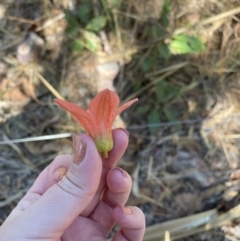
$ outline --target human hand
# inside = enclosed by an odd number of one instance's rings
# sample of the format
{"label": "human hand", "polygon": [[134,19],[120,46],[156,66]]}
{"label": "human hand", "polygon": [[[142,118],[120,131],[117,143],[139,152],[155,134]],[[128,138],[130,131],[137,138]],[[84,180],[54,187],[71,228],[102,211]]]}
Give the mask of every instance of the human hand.
{"label": "human hand", "polygon": [[[131,187],[131,178],[124,170],[114,167],[123,154],[128,144],[128,137],[125,131],[121,129],[113,130],[114,146],[108,157],[102,159],[97,151],[94,143],[90,137],[86,135],[76,135],[74,139],[73,148],[74,155],[63,155],[59,156],[47,167],[40,174],[33,185],[2,225],[0,229],[0,233],[1,241],[11,241],[15,240],[22,241],[34,241],[38,240],[47,241],[105,241],[115,222],[121,227],[112,240],[115,241],[138,241],[142,240],[145,228],[145,219],[141,210],[136,207],[124,207],[130,193]],[[74,162],[80,162],[78,165]]]}

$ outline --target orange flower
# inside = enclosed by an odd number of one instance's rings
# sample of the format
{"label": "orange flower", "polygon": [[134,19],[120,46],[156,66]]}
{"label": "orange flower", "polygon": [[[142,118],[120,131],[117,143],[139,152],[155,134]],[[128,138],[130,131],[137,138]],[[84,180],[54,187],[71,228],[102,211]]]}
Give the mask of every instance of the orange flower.
{"label": "orange flower", "polygon": [[96,145],[99,152],[103,154],[104,157],[108,157],[108,152],[113,148],[112,125],[115,117],[138,100],[137,98],[130,101],[121,106],[122,107],[117,108],[119,104],[119,98],[117,94],[109,89],[105,89],[95,96],[93,100],[89,103],[89,109],[85,111],[77,105],[73,103],[58,99],[54,100],[59,106],[69,112],[80,122],[87,132],[93,139]]}

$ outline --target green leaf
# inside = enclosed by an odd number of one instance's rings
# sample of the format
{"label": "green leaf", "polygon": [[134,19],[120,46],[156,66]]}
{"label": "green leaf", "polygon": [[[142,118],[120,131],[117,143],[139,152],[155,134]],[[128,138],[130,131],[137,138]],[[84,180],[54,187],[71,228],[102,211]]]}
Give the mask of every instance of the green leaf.
{"label": "green leaf", "polygon": [[180,92],[180,90],[178,88],[171,84],[163,80],[163,81],[158,82],[156,85],[157,96],[159,100],[159,101],[164,102],[168,101],[173,98],[177,96]]}
{"label": "green leaf", "polygon": [[150,57],[146,57],[143,61],[141,65],[142,65],[142,69],[144,73],[148,72],[152,67],[153,63],[152,59]]}
{"label": "green leaf", "polygon": [[72,49],[74,53],[81,53],[84,48],[84,46],[81,39],[79,40],[75,40],[70,44]]}
{"label": "green leaf", "polygon": [[168,18],[170,11],[170,2],[167,0],[165,0],[164,3],[162,13],[162,17],[161,17],[163,24],[164,28],[166,28],[169,24],[169,16]]}
{"label": "green leaf", "polygon": [[204,45],[198,37],[192,37],[185,34],[179,34],[181,35],[174,36],[174,37],[169,46],[172,52],[178,54],[185,54],[190,53],[201,52],[205,50],[205,46]]}
{"label": "green leaf", "polygon": [[154,26],[150,26],[148,30],[148,33],[150,37],[154,38],[158,38],[164,36],[165,32],[165,31],[158,27],[153,25]]}
{"label": "green leaf", "polygon": [[77,12],[78,16],[78,17],[81,21],[82,22],[86,24],[87,23],[90,21],[91,15],[92,7],[90,2],[85,2],[83,3],[79,6],[78,13]]}
{"label": "green leaf", "polygon": [[[164,108],[164,113],[166,116],[169,122],[173,122],[178,121],[177,117],[175,113],[176,113],[174,110],[169,107],[168,108]],[[178,124],[174,126],[176,130],[179,130],[180,129],[180,125]]]}
{"label": "green leaf", "polygon": [[[148,114],[147,118],[148,124],[155,124],[160,122],[160,118],[159,111],[158,111],[155,109],[154,109]],[[150,126],[149,128],[151,133],[153,134],[157,132],[155,131],[159,128],[157,127],[152,127]]]}
{"label": "green leaf", "polygon": [[134,81],[133,88],[133,92],[137,92],[141,87],[141,81],[136,81],[135,83]]}
{"label": "green leaf", "polygon": [[164,58],[165,60],[169,60],[169,59],[171,56],[171,52],[166,44],[162,42],[159,42],[159,44],[157,46],[160,57]]}
{"label": "green leaf", "polygon": [[76,18],[72,12],[68,10],[65,10],[65,18],[68,24],[68,25],[65,31],[66,31],[67,34],[72,35],[78,32],[80,26],[79,25]]}
{"label": "green leaf", "polygon": [[98,52],[96,51],[100,50],[101,46],[101,41],[100,39],[95,33],[87,31],[84,31],[83,33],[84,43],[86,48],[93,52]]}
{"label": "green leaf", "polygon": [[136,110],[134,112],[135,115],[141,115],[146,114],[146,113],[149,109],[150,106],[148,105],[140,105],[142,106],[138,106]]}
{"label": "green leaf", "polygon": [[69,25],[73,25],[76,24],[77,25],[78,24],[76,18],[73,13],[69,10],[65,10],[64,14],[65,12],[65,18],[67,22]]}
{"label": "green leaf", "polygon": [[94,18],[87,24],[86,29],[86,30],[94,32],[97,32],[104,28],[106,26],[107,20],[105,16],[99,16]]}

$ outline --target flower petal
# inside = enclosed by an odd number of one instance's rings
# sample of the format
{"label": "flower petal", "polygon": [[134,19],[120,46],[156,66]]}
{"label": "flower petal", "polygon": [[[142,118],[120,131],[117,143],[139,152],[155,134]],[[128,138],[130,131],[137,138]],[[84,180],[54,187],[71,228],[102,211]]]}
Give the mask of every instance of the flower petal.
{"label": "flower petal", "polygon": [[93,118],[94,118],[91,114],[87,112],[77,105],[73,103],[66,101],[58,99],[54,99],[55,104],[56,103],[62,108],[66,110],[72,114],[82,125],[88,133],[91,133],[92,123]]}
{"label": "flower petal", "polygon": [[111,122],[113,114],[118,106],[119,102],[119,98],[117,94],[114,92],[108,89],[105,89],[95,96],[95,98],[90,102],[89,109],[92,114],[99,120],[103,120],[106,121],[106,124]]}
{"label": "flower petal", "polygon": [[129,107],[134,103],[138,101],[138,98],[136,98],[124,104],[116,110],[114,114],[114,118],[118,115],[123,111]]}

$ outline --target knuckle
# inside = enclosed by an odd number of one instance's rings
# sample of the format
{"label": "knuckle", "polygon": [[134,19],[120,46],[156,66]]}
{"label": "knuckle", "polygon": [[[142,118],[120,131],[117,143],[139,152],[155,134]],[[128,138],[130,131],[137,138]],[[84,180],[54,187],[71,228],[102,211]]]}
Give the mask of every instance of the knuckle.
{"label": "knuckle", "polygon": [[57,183],[58,186],[66,192],[73,196],[74,196],[78,198],[83,198],[83,197],[87,198],[91,198],[93,197],[95,193],[88,189],[84,184],[85,183],[81,183],[80,178],[78,178],[70,171],[68,171],[66,175]]}

